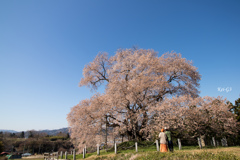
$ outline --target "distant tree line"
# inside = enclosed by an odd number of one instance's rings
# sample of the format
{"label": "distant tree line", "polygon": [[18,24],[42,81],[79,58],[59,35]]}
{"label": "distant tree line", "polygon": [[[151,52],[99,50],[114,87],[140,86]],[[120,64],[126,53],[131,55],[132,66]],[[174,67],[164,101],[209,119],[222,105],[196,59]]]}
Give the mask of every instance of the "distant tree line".
{"label": "distant tree line", "polygon": [[28,131],[26,132],[12,133],[4,132],[0,132],[0,151],[13,152],[24,153],[41,154],[45,152],[67,151],[70,151],[73,147],[72,142],[71,144],[69,133],[63,133],[61,132],[56,135],[51,136],[46,134],[47,133],[41,133],[34,131]]}

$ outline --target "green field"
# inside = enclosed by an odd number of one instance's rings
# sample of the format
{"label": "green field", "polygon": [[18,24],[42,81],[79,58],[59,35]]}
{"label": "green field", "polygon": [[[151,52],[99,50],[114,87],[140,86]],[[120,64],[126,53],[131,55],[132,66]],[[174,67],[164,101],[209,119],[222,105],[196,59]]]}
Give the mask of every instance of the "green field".
{"label": "green field", "polygon": [[[104,151],[101,151],[100,156],[97,156],[96,153],[91,153],[86,155],[86,159],[91,160],[104,160],[102,159],[111,160],[130,160],[128,159],[135,160],[156,160],[160,159],[167,160],[194,160],[198,159],[207,160],[240,160],[240,147],[224,147],[212,148],[198,149],[198,147],[183,147],[181,151],[176,147],[174,152],[162,153],[156,151],[156,147],[152,146],[154,147],[144,148],[139,147],[138,152],[137,151],[136,153],[134,149],[124,150],[120,150],[117,155],[113,152],[112,151],[108,152]],[[77,159],[82,159],[82,154],[76,156]],[[68,157],[71,158],[73,157]]]}
{"label": "green field", "polygon": [[[175,149],[173,153],[170,152],[166,153],[161,153],[156,151],[156,146],[151,144],[146,147],[141,146],[141,143],[138,148],[138,152],[135,151],[135,147],[130,144],[121,145],[123,146],[118,146],[118,150],[117,154],[115,154],[113,148],[107,151],[103,150],[100,151],[100,155],[98,156],[96,152],[91,153],[87,153],[85,159],[90,160],[156,160],[160,159],[167,160],[194,160],[198,159],[207,160],[240,160],[240,148],[239,146],[231,147],[207,147],[203,149],[200,149],[196,146],[183,146],[181,151],[177,147],[173,148]],[[32,158],[28,157],[30,158],[23,158],[26,160],[44,160],[42,159],[36,158],[32,157]],[[83,159],[83,154],[78,154],[80,155],[76,155],[76,159]],[[73,157],[72,155],[68,155],[67,159],[72,159]],[[132,146],[131,148],[127,147],[125,146]]]}

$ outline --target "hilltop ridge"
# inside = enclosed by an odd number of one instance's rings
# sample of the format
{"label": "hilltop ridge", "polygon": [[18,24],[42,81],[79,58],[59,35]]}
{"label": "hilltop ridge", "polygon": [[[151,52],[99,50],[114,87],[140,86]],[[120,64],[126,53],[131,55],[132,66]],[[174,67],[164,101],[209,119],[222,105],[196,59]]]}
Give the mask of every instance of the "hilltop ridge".
{"label": "hilltop ridge", "polygon": [[[59,128],[61,129],[56,129],[50,130],[48,129],[36,131],[37,130],[32,130],[24,131],[25,132],[32,131],[41,133],[45,133],[49,135],[55,135],[61,132],[62,133],[68,133],[68,128]],[[0,132],[4,132],[15,133],[19,133],[23,131],[21,131],[10,130],[0,129]]]}

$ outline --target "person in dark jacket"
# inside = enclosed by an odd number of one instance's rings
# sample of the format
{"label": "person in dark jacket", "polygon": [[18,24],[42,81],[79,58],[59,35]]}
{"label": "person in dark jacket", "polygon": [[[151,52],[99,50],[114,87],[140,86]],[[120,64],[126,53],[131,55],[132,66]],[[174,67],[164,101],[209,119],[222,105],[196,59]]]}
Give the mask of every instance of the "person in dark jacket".
{"label": "person in dark jacket", "polygon": [[165,127],[165,134],[167,135],[168,145],[169,151],[173,152],[173,145],[171,133],[168,128]]}

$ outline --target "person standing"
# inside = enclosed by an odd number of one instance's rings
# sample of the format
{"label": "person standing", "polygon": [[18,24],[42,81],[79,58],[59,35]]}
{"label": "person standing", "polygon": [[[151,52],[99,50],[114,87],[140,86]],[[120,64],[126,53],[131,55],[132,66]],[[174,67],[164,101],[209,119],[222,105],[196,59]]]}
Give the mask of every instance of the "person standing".
{"label": "person standing", "polygon": [[167,136],[164,132],[164,129],[161,129],[161,131],[159,135],[160,141],[160,152],[167,152],[168,151],[167,144],[168,143],[167,140]]}
{"label": "person standing", "polygon": [[168,128],[165,127],[165,133],[167,137],[168,143],[168,147],[171,152],[173,152],[173,144],[172,140],[171,133]]}

